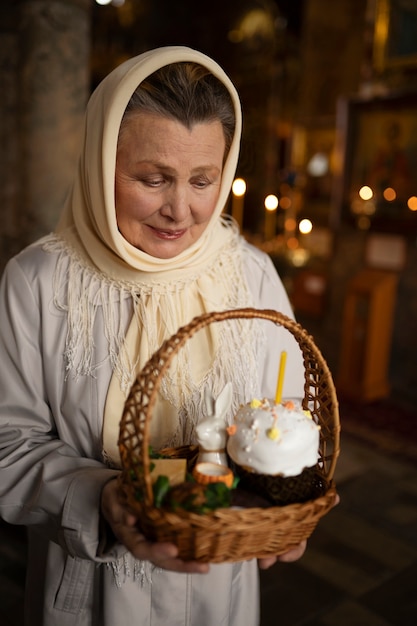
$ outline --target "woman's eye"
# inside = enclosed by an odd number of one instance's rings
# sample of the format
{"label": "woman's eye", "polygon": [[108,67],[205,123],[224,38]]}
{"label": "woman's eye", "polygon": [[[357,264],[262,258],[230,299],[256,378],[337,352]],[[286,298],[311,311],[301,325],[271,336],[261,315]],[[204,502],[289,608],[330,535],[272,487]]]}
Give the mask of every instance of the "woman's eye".
{"label": "woman's eye", "polygon": [[199,189],[203,189],[210,185],[210,181],[206,178],[200,178],[192,181],[193,186]]}
{"label": "woman's eye", "polygon": [[148,186],[151,187],[158,187],[163,184],[164,180],[164,179],[159,177],[157,178],[149,178],[143,179],[143,183]]}

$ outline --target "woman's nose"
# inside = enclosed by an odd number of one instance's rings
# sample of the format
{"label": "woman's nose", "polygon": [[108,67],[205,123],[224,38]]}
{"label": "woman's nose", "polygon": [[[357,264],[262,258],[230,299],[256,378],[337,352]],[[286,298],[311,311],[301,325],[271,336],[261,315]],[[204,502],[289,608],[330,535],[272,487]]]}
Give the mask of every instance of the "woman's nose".
{"label": "woman's nose", "polygon": [[188,216],[190,212],[190,205],[187,190],[180,186],[173,186],[167,193],[165,200],[160,212],[164,216],[169,217],[178,222],[184,221]]}

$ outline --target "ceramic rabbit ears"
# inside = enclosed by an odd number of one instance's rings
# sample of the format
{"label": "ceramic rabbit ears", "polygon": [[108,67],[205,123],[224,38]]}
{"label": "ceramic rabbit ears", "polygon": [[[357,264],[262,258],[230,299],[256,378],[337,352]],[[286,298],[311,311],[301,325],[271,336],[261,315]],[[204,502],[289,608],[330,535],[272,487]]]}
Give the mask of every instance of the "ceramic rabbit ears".
{"label": "ceramic rabbit ears", "polygon": [[217,398],[214,398],[208,386],[205,389],[204,394],[206,413],[207,416],[215,419],[224,419],[232,403],[232,383],[228,382],[220,393]]}

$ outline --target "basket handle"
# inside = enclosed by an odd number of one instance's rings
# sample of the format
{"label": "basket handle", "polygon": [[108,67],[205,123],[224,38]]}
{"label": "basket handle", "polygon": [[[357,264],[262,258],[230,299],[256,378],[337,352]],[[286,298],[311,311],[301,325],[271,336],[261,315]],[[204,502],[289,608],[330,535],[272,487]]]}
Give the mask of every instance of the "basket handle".
{"label": "basket handle", "polygon": [[[150,475],[149,442],[149,425],[163,374],[168,368],[172,360],[181,348],[196,332],[212,323],[235,319],[247,319],[258,318],[268,320],[287,329],[296,339],[303,355],[304,367],[313,375],[305,381],[303,405],[305,409],[313,401],[312,415],[323,407],[316,405],[313,391],[318,379],[325,377],[327,381],[328,404],[331,408],[333,423],[328,433],[321,432],[326,448],[326,438],[334,442],[334,448],[327,474],[330,479],[333,475],[339,447],[339,422],[338,405],[332,377],[326,362],[313,339],[300,324],[282,313],[268,309],[242,308],[218,312],[209,312],[196,317],[188,324],[182,327],[170,338],[165,341],[144,366],[133,384],[126,401],[120,425],[120,431],[118,444],[123,468],[126,473],[133,471],[129,465],[129,450],[135,449],[139,453],[137,479],[144,482],[146,500],[152,505],[153,497]],[[137,406],[141,407],[139,419],[135,419]],[[329,460],[324,450],[322,457],[324,463]],[[130,481],[130,477],[126,475],[125,479]]]}

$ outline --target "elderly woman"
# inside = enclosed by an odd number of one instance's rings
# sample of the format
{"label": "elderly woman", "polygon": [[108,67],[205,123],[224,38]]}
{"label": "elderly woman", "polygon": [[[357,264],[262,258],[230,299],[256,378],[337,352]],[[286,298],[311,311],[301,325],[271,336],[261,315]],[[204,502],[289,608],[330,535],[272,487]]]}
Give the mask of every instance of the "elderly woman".
{"label": "elderly woman", "polygon": [[[175,545],[149,542],[140,532],[140,522],[120,501],[115,477],[119,474],[118,429],[125,400],[137,372],[166,338],[200,313],[246,306],[277,309],[291,316],[288,298],[269,258],[243,240],[233,222],[222,215],[236,170],[241,132],[241,114],[238,96],[230,80],[215,62],[201,53],[182,47],[168,47],[145,53],[118,66],[95,90],[88,105],[82,152],[73,187],[56,232],[31,245],[8,263],[1,284],[0,458],[1,462],[0,511],[4,521],[28,526],[28,567],[26,597],[26,624],[32,626],[152,625],[253,626],[259,622],[258,562],[212,565],[179,560]],[[230,418],[238,406],[252,397],[274,395],[279,351],[288,350],[285,395],[302,395],[303,372],[299,348],[287,331],[257,320],[237,320],[197,334],[178,358],[161,389],[152,421],[151,443],[156,448],[193,442],[206,387],[216,396],[229,380],[234,384]],[[290,561],[301,555],[304,545],[281,558]],[[259,561],[261,567],[271,566],[275,557]]]}

